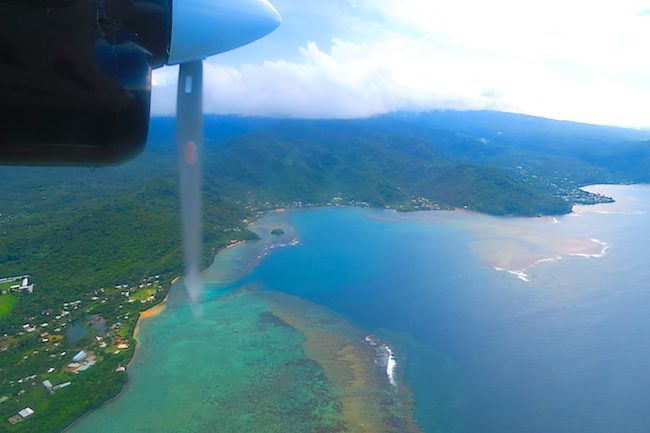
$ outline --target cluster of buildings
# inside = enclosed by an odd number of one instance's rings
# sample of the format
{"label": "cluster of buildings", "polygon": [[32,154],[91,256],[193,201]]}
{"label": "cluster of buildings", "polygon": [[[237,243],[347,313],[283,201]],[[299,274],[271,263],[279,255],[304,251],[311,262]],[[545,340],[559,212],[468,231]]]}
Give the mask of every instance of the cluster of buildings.
{"label": "cluster of buildings", "polygon": [[42,382],[43,386],[52,394],[58,390],[66,387],[71,385],[71,382],[65,382],[57,385],[53,385],[50,380],[46,380]]}
{"label": "cluster of buildings", "polygon": [[[138,288],[143,289],[141,288],[151,287],[155,285],[157,286],[160,285],[160,275],[156,275],[154,276],[150,276],[142,279],[141,284],[138,285]],[[128,284],[119,284],[114,286],[117,289],[129,289]],[[135,290],[135,285],[134,287],[132,290]],[[126,292],[122,292],[123,295]]]}
{"label": "cluster of buildings", "polygon": [[14,425],[22,421],[33,414],[34,414],[34,410],[29,407],[26,407],[18,412],[18,414],[9,418],[9,422],[13,425]]}
{"label": "cluster of buildings", "polygon": [[[43,357],[43,352],[48,352],[47,357],[57,364],[47,369],[47,375],[33,375],[17,380],[6,381],[13,388],[18,385],[17,397],[24,395],[40,383],[51,395],[72,385],[75,380],[59,383],[51,374],[57,371],[75,374],[81,373],[89,369],[99,361],[98,356],[105,350],[110,350],[116,353],[129,348],[128,338],[121,335],[122,321],[115,321],[107,332],[104,328],[94,337],[95,341],[69,358],[65,351],[58,349],[66,337],[64,333],[68,325],[76,323],[80,316],[85,317],[85,321],[91,320],[84,310],[87,301],[76,300],[63,303],[62,308],[43,310],[41,318],[33,317],[26,318],[26,322],[16,334],[15,338],[37,338],[43,345],[42,347],[25,353],[24,359],[34,356]],[[93,303],[103,304],[115,299],[118,292],[130,302],[138,301],[145,303],[156,299],[153,295],[160,287],[160,275],[145,278],[130,287],[126,284],[116,285],[117,293],[109,293],[109,289],[100,289],[90,293]],[[29,280],[29,276],[25,276],[2,278],[0,289],[13,292],[18,291],[33,292],[33,285]],[[26,407],[7,419],[12,424],[17,424],[34,414],[34,409]],[[114,319],[129,320],[131,311],[126,311]],[[121,373],[126,371],[126,366],[118,365],[114,372]],[[0,396],[0,404],[8,400],[10,396]],[[123,308],[121,302],[118,308]]]}
{"label": "cluster of buildings", "polygon": [[[417,211],[436,210],[440,210],[448,208],[448,207],[436,203],[425,197],[412,197],[408,203],[398,206],[398,210]],[[468,206],[464,206],[464,208],[468,208]]]}
{"label": "cluster of buildings", "polygon": [[6,294],[12,291],[23,292],[32,294],[34,289],[34,284],[30,282],[29,275],[20,276],[0,278],[0,284],[11,283],[16,283],[9,286],[9,289],[5,289],[2,294]]}
{"label": "cluster of buildings", "polygon": [[[96,359],[94,355],[89,355],[86,351],[81,351],[72,357],[72,362],[65,368],[74,373],[78,373],[86,370],[91,367],[96,363]],[[34,410],[29,407],[23,409],[7,420],[13,425],[23,421],[34,413]],[[69,381],[54,385],[49,379],[42,382],[43,387],[52,394],[73,384]],[[20,384],[36,380],[37,375],[33,375],[16,381]],[[8,397],[3,397],[0,402],[8,401]],[[55,368],[50,368],[47,373],[52,373]]]}
{"label": "cluster of buildings", "polygon": [[66,370],[72,373],[77,374],[80,372],[86,371],[96,363],[96,356],[87,352],[83,350],[79,352],[72,358],[72,362],[66,366]]}

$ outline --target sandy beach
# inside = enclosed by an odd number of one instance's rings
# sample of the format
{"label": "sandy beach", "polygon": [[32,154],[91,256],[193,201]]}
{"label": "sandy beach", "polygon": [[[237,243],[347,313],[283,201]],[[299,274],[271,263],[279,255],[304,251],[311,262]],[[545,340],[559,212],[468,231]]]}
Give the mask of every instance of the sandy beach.
{"label": "sandy beach", "polygon": [[246,241],[241,240],[234,243],[230,244],[225,247],[225,249],[230,249],[238,246],[244,243]]}
{"label": "sandy beach", "polygon": [[[153,306],[141,312],[135,326],[133,334],[133,338],[137,340],[140,327],[142,320],[154,317],[160,314],[165,310],[166,306],[169,296],[169,291],[166,296],[160,303]],[[172,281],[172,285],[180,278],[177,277]]]}

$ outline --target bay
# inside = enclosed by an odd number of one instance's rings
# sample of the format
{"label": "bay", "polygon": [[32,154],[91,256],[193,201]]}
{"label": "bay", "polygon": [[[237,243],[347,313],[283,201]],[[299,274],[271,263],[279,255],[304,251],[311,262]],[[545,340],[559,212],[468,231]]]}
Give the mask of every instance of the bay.
{"label": "bay", "polygon": [[[647,364],[650,354],[650,269],[646,263],[650,253],[650,188],[646,186],[597,186],[590,189],[616,198],[617,203],[575,208],[573,214],[555,218],[498,218],[466,212],[428,212],[404,214],[383,210],[333,208],[269,213],[252,226],[263,238],[225,251],[205,274],[211,285],[199,307],[191,308],[180,290],[174,290],[165,312],[142,323],[139,348],[130,369],[130,383],[122,396],[86,417],[69,430],[73,432],[228,431],[308,431],[313,426],[308,416],[288,417],[273,404],[278,396],[299,405],[309,400],[317,409],[320,424],[336,418],[337,393],[317,359],[299,373],[287,371],[295,386],[275,389],[255,381],[288,360],[307,360],[300,332],[286,328],[259,330],[259,316],[269,309],[268,296],[278,295],[273,302],[283,302],[281,293],[302,299],[333,320],[346,321],[360,332],[376,335],[395,351],[397,381],[414,396],[415,418],[425,432],[550,433],[595,432],[647,432],[650,428],[650,368]],[[267,402],[252,406],[241,395]],[[300,387],[319,389],[317,399]],[[279,238],[269,232],[280,227],[286,232]],[[269,394],[268,402],[257,394]]]}

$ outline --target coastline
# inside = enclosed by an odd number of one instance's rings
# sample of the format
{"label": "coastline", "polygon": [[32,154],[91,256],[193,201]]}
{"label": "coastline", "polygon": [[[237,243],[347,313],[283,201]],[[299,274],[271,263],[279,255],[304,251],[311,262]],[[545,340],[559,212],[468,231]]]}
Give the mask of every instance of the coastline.
{"label": "coastline", "polygon": [[[126,366],[126,374],[128,375],[129,368],[134,361],[139,342],[138,337],[142,321],[160,315],[166,310],[166,306],[169,299],[171,289],[183,276],[177,275],[171,280],[170,285],[164,298],[159,302],[140,312],[137,319],[130,337],[136,342],[133,353]],[[62,433],[69,431],[77,422],[98,408],[94,408],[84,412],[71,423],[62,430]],[[241,240],[221,248],[214,254],[213,262],[222,251],[244,244],[246,240]],[[125,384],[117,395],[101,403],[100,407],[117,399],[124,393],[127,388],[129,383],[127,378]]]}
{"label": "coastline", "polygon": [[[164,298],[159,302],[140,312],[136,321],[131,337],[136,343],[133,353],[126,366],[127,374],[130,367],[135,358],[135,354],[139,343],[138,337],[142,321],[162,314],[166,309],[167,303],[169,299],[171,289],[182,277],[181,275],[177,275],[171,280],[169,288]],[[244,244],[246,240],[241,240],[226,246],[218,250],[215,254],[213,260],[223,251]],[[128,379],[127,381],[118,394],[102,403],[102,405],[110,402],[121,396],[128,386]],[[93,410],[89,410],[80,415],[75,421],[63,430],[63,432],[67,431],[79,420],[92,411]]]}
{"label": "coastline", "polygon": [[[130,367],[134,360],[139,343],[138,337],[142,321],[159,315],[165,311],[170,294],[171,289],[182,277],[178,275],[171,280],[170,285],[164,298],[159,302],[140,312],[137,319],[130,337],[136,343],[131,357],[126,365],[126,369],[127,379],[125,383],[117,394],[101,403],[98,407],[87,410],[79,415],[76,419],[64,428],[60,433],[65,433],[69,431],[81,420],[97,409],[116,400],[123,395],[129,386],[128,373]],[[222,251],[229,247],[225,247],[217,251],[215,257]],[[237,244],[243,243],[245,241],[239,241]]]}
{"label": "coastline", "polygon": [[[244,243],[245,241],[243,240],[241,240],[234,243],[228,245],[223,249],[230,249],[238,246]],[[172,282],[173,285],[176,279]],[[219,252],[216,253],[215,258],[217,254],[218,255]],[[178,276],[177,278],[179,278]]]}
{"label": "coastline", "polygon": [[[138,341],[138,336],[142,320],[157,316],[163,312],[166,308],[166,304],[168,300],[169,296],[169,292],[172,286],[177,282],[180,277],[176,276],[172,281],[170,288],[167,293],[165,297],[162,301],[154,305],[143,311],[141,311],[134,327],[132,338]],[[130,365],[134,357],[132,357],[128,365]]]}
{"label": "coastline", "polygon": [[[165,310],[171,288],[181,277],[176,275],[172,280],[166,295],[162,301],[140,312],[132,333],[131,337],[136,341],[136,345],[133,351],[133,353],[126,366],[127,381],[125,383],[117,394],[101,403],[100,407],[104,405],[109,404],[122,396],[129,386],[128,375],[128,370],[135,358],[135,353],[137,349],[137,344],[139,344],[138,337],[141,321],[148,318],[154,317],[160,314]],[[94,408],[84,412],[71,423],[64,428],[61,433],[65,433],[69,431],[81,420],[98,408]]]}

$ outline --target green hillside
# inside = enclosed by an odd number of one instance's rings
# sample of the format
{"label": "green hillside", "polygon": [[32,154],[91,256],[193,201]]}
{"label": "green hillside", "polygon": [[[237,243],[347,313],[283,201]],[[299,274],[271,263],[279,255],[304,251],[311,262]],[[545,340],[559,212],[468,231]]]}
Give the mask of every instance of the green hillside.
{"label": "green hillside", "polygon": [[347,202],[367,202],[374,206],[406,206],[414,198],[423,197],[443,207],[465,207],[481,212],[520,215],[557,214],[570,212],[570,204],[554,195],[553,191],[542,187],[528,184],[505,170],[456,161],[435,146],[435,141],[374,128],[371,121],[288,121],[279,123],[273,127],[235,139],[216,151],[208,161],[208,170],[216,175],[219,181],[236,191],[251,191],[251,196],[258,201],[271,199],[284,202],[326,203],[339,194]]}

